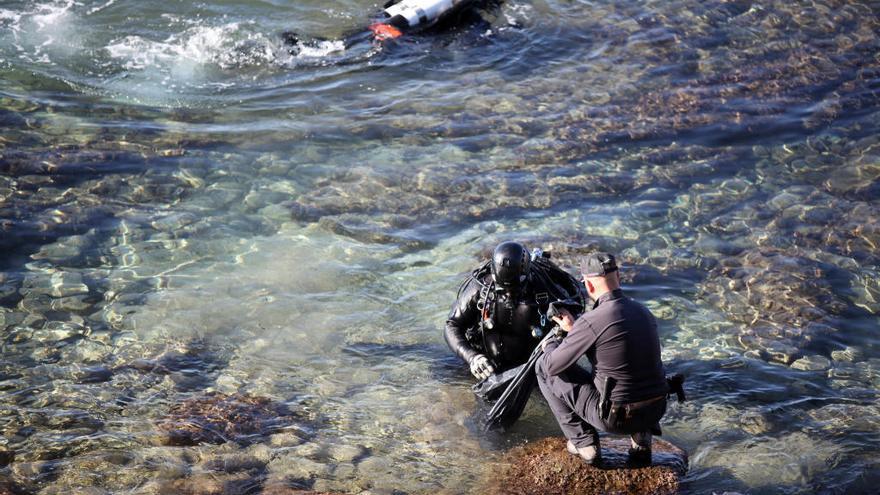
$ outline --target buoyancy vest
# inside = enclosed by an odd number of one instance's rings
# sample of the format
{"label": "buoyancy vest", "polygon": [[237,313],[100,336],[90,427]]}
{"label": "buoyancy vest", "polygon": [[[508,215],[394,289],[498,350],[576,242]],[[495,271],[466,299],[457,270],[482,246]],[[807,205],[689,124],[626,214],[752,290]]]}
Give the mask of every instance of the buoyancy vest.
{"label": "buoyancy vest", "polygon": [[526,289],[515,300],[499,297],[491,277],[490,260],[472,272],[472,279],[478,282],[481,287],[477,307],[481,313],[481,325],[468,335],[469,340],[479,340],[473,344],[485,351],[501,370],[523,363],[541,338],[555,323],[545,316],[549,302],[561,300],[581,300],[581,313],[585,305],[585,296],[576,279],[550,261],[548,252],[532,256]]}

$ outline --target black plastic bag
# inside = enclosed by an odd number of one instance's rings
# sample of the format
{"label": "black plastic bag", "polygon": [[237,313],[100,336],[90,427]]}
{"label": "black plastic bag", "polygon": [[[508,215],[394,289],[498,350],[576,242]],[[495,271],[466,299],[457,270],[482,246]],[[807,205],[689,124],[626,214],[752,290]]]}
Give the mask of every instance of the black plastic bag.
{"label": "black plastic bag", "polygon": [[506,428],[512,425],[521,415],[536,383],[535,364],[543,353],[542,345],[544,341],[556,337],[552,334],[548,334],[534,350],[527,362],[520,366],[507,371],[499,375],[494,375],[473,387],[474,393],[483,398],[491,401],[491,396],[498,396],[484,423],[485,429],[489,430],[501,427]]}
{"label": "black plastic bag", "polygon": [[488,413],[484,423],[485,430],[489,430],[499,428],[507,428],[513,425],[519,418],[522,414],[527,404],[533,389],[537,383],[535,371],[532,367],[529,367],[518,386],[511,391],[510,395],[496,402],[492,410]]}
{"label": "black plastic bag", "polygon": [[507,387],[521,370],[524,365],[511,369],[499,374],[493,374],[489,377],[473,385],[472,390],[476,396],[488,402],[494,402],[502,395]]}

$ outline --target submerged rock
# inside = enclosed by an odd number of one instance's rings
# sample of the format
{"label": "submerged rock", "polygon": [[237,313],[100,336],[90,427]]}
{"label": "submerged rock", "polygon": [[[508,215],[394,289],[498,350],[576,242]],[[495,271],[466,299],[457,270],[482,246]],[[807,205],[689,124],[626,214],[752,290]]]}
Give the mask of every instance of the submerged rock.
{"label": "submerged rock", "polygon": [[11,450],[4,446],[0,447],[0,467],[3,467],[7,466],[15,460],[15,451]]}
{"label": "submerged rock", "polygon": [[[812,342],[837,331],[835,318],[846,310],[847,302],[835,289],[831,281],[837,270],[834,266],[794,253],[771,249],[752,249],[737,257],[726,258],[700,286],[701,297],[723,311],[731,321],[743,324],[737,341],[746,349],[757,351],[760,357],[790,365],[802,357],[803,350]],[[822,359],[811,359],[799,363],[799,369],[823,369],[829,367]]]}
{"label": "submerged rock", "polygon": [[814,473],[835,465],[841,457],[845,448],[838,443],[811,432],[795,431],[790,433],[782,432],[772,436],[747,436],[735,441],[728,440],[721,445],[700,448],[701,467],[705,469],[727,469],[746,487],[759,492],[763,488],[795,485],[807,487]]}
{"label": "submerged rock", "polygon": [[23,291],[29,294],[46,294],[55,298],[59,298],[88,293],[90,288],[85,284],[82,274],[75,272],[66,272],[60,271],[52,273],[34,273],[26,278],[23,285]]}
{"label": "submerged rock", "polygon": [[329,463],[314,460],[298,455],[281,455],[268,464],[267,468],[268,474],[267,483],[271,485],[280,486],[308,486],[317,479],[331,477],[333,470],[333,465]]}
{"label": "submerged rock", "polygon": [[827,358],[823,356],[813,355],[805,356],[795,361],[791,365],[791,367],[796,369],[808,371],[823,371],[829,369],[831,366],[831,361]]}
{"label": "submerged rock", "polygon": [[566,450],[564,437],[548,438],[513,449],[506,457],[507,467],[491,481],[483,492],[495,494],[604,494],[608,493],[623,494],[675,494],[678,490],[680,477],[687,471],[688,459],[686,452],[663,440],[654,439],[652,465],[645,467],[633,467],[627,465],[628,438],[602,438],[602,464],[599,468],[587,465],[578,457],[570,455]]}
{"label": "submerged rock", "polygon": [[260,492],[260,480],[247,473],[219,474],[215,473],[199,473],[185,478],[158,481],[143,488],[141,493],[159,494],[173,493],[181,495],[223,495],[246,494],[255,494]]}
{"label": "submerged rock", "polygon": [[17,484],[0,476],[0,495],[19,495],[24,494],[29,492]]}
{"label": "submerged rock", "polygon": [[293,413],[283,404],[274,402],[267,398],[249,396],[240,394],[230,395],[218,393],[211,393],[203,396],[197,396],[174,405],[165,417],[159,420],[157,426],[162,435],[160,442],[166,445],[178,445],[219,444],[230,442],[249,444],[268,437],[296,419]]}
{"label": "submerged rock", "polygon": [[845,403],[831,404],[810,411],[806,414],[812,422],[814,427],[819,429],[837,434],[847,434],[853,432],[880,432],[880,406],[874,404],[868,405]]}
{"label": "submerged rock", "polygon": [[261,492],[262,495],[341,495],[340,493],[336,492],[317,491],[307,490],[285,486],[282,484],[268,484]]}
{"label": "submerged rock", "polygon": [[852,346],[848,346],[841,350],[836,350],[831,352],[831,358],[835,361],[848,362],[861,361],[864,357],[864,352],[860,349]]}

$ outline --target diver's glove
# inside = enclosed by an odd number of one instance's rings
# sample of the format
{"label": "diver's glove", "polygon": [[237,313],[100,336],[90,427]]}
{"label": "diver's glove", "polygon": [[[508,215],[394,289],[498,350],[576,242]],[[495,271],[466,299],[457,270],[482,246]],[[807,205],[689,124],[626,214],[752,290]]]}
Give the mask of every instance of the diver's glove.
{"label": "diver's glove", "polygon": [[486,356],[482,354],[477,354],[469,360],[470,372],[478,379],[483,380],[494,374],[494,368]]}

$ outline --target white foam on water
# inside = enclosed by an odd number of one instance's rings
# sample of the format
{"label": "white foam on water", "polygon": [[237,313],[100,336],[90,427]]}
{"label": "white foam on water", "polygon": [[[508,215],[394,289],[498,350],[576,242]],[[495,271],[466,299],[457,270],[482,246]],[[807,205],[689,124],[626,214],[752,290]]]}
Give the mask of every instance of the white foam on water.
{"label": "white foam on water", "polygon": [[[10,46],[18,52],[18,58],[35,63],[46,64],[54,63],[52,55],[68,56],[80,49],[82,39],[77,26],[77,17],[73,11],[78,4],[73,0],[51,2],[35,4],[26,10],[17,12],[6,9],[0,10],[0,26],[4,27],[5,35],[11,34],[12,39],[3,44]],[[0,39],[6,38],[0,34]]]}
{"label": "white foam on water", "polygon": [[182,36],[178,38],[172,36],[167,44],[181,59],[191,61],[197,64],[208,64],[215,63],[223,67],[227,67],[229,61],[228,50],[234,47],[234,35],[239,29],[239,23],[232,23],[224,26],[214,27],[200,27],[189,30]]}
{"label": "white foam on water", "polygon": [[8,10],[4,9],[0,9],[0,21],[11,21],[9,24],[10,28],[15,30],[20,29],[20,22],[22,14]]}
{"label": "white foam on water", "polygon": [[504,18],[510,26],[517,26],[523,24],[532,18],[534,13],[534,8],[531,4],[521,3],[513,3],[515,4],[506,5],[503,11]]}
{"label": "white foam on water", "polygon": [[[116,78],[106,83],[106,87],[120,97],[142,103],[179,106],[187,103],[180,101],[181,94],[192,88],[202,90],[207,87],[214,87],[210,82],[211,70],[232,68],[248,64],[235,57],[242,57],[236,47],[240,26],[237,22],[219,26],[195,26],[161,40],[154,40],[135,35],[126,36],[107,45],[105,49],[112,61],[118,64],[126,73],[124,78]],[[255,42],[256,52],[250,54],[252,65],[258,65],[271,55],[264,51],[259,42]]]}
{"label": "white foam on water", "polygon": [[298,53],[296,58],[318,58],[325,57],[332,54],[345,51],[345,43],[341,40],[326,40],[308,44],[300,42],[297,43]]}
{"label": "white foam on water", "polygon": [[293,57],[281,41],[248,29],[252,23],[233,22],[218,26],[193,26],[178,34],[174,34],[163,40],[152,40],[139,36],[126,36],[108,45],[106,49],[110,56],[120,62],[125,69],[132,71],[152,69],[166,70],[177,76],[188,74],[193,76],[202,69],[218,68],[224,70],[255,66],[285,66],[297,59],[316,59],[346,51],[343,40],[330,40],[315,42],[298,43]]}
{"label": "white foam on water", "polygon": [[[91,83],[118,97],[135,99],[140,103],[167,103],[169,94],[175,98],[172,104],[179,104],[178,99],[195,89],[201,97],[208,91],[224,91],[256,68],[285,69],[301,64],[321,63],[324,58],[346,51],[342,40],[305,43],[295,47],[286,46],[276,33],[261,30],[256,21],[223,18],[219,20],[183,17],[172,13],[160,14],[160,23],[168,23],[159,31],[134,31],[119,27],[109,31],[117,33],[114,38],[95,47],[89,46],[90,32],[101,33],[100,29],[91,29],[88,18],[118,4],[120,0],[104,0],[85,3],[80,0],[42,0],[14,9],[4,5],[0,9],[0,59],[19,60],[27,65],[56,66],[74,71],[74,76],[86,67],[98,65],[100,74],[89,70],[89,79],[96,75],[103,80]],[[65,71],[62,76],[66,78],[71,74]]]}
{"label": "white foam on water", "polygon": [[116,74],[105,82],[106,88],[119,97],[136,100],[140,103],[179,105],[180,99],[189,100],[186,94],[196,92],[196,98],[203,98],[206,92],[222,91],[238,84],[240,76],[255,79],[254,68],[285,69],[301,64],[312,64],[325,58],[345,51],[344,41],[338,40],[299,43],[295,49],[285,45],[278,35],[261,33],[253,20],[212,25],[184,25],[179,32],[167,35],[162,39],[151,39],[146,35],[127,35],[112,41],[103,48],[111,65],[124,72],[123,78]]}
{"label": "white foam on water", "polygon": [[87,12],[87,15],[91,15],[96,13],[109,7],[116,3],[116,0],[109,0],[104,4],[93,8]]}
{"label": "white foam on water", "polygon": [[140,36],[127,36],[116,42],[105,47],[112,58],[121,59],[125,68],[131,70],[140,70],[165,66],[173,66],[179,64],[203,64],[212,62],[218,53],[217,46],[225,36],[237,29],[237,23],[225,26],[210,28],[196,28],[188,30],[180,35],[173,35],[162,42],[146,39]]}
{"label": "white foam on water", "polygon": [[218,26],[193,26],[178,34],[174,34],[161,41],[147,39],[140,36],[127,36],[108,45],[106,49],[111,57],[121,62],[124,68],[133,71],[137,70],[156,69],[169,71],[176,74],[197,71],[201,67],[227,69],[276,63],[278,48],[263,34],[249,32],[243,28],[241,23],[233,22]]}
{"label": "white foam on water", "polygon": [[125,59],[124,67],[128,69],[143,69],[150,65],[154,64],[156,59],[163,55],[163,51],[159,50],[151,50],[152,47],[150,42],[138,36],[128,36],[105,48],[113,59]]}
{"label": "white foam on water", "polygon": [[69,0],[65,2],[56,2],[49,4],[39,4],[31,17],[36,26],[39,31],[45,31],[50,28],[54,30],[60,28],[65,28],[73,16],[71,10],[75,4],[74,0]]}

